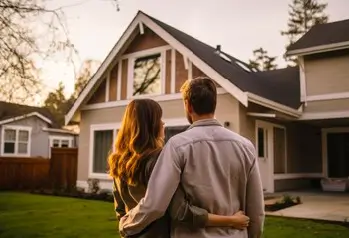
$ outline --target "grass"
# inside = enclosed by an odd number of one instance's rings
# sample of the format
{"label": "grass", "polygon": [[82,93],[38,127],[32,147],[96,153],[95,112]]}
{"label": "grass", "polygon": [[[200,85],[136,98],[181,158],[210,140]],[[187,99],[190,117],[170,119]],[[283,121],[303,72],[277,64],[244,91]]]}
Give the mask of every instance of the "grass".
{"label": "grass", "polygon": [[[75,237],[88,238],[93,238],[100,237],[107,238],[118,237],[117,226],[112,203],[68,198],[44,196],[27,194],[2,192],[0,195],[0,238],[49,238],[55,238],[62,237],[71,238]],[[265,238],[326,238],[349,238],[349,229],[338,225],[318,223],[311,221],[268,217],[265,226]]]}

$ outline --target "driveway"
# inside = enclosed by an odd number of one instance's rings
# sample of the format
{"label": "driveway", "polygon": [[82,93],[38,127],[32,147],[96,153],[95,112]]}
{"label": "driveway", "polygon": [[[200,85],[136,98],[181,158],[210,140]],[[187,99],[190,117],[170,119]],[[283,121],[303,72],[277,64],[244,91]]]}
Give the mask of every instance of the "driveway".
{"label": "driveway", "polygon": [[349,193],[335,193],[313,192],[286,192],[288,193],[276,194],[274,195],[278,196],[282,196],[282,194],[288,194],[292,196],[297,196],[301,197],[302,204],[291,207],[274,212],[267,212],[268,215],[303,218],[312,219],[328,220],[333,221],[349,222]]}

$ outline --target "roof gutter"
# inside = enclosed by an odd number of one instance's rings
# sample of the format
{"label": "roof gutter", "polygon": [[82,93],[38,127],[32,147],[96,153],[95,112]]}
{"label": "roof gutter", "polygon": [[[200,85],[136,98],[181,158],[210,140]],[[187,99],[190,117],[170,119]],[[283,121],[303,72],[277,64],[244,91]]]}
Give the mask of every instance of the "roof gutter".
{"label": "roof gutter", "polygon": [[293,50],[287,51],[285,55],[288,56],[293,56],[295,55],[300,56],[318,53],[321,53],[331,51],[340,50],[349,48],[349,41],[345,41],[345,42],[336,43],[323,45],[311,47],[300,49]]}
{"label": "roof gutter", "polygon": [[298,118],[302,115],[302,111],[295,109],[292,108],[273,101],[262,97],[252,93],[248,92],[246,92],[247,98],[248,96],[248,101],[251,102],[267,107],[282,113]]}

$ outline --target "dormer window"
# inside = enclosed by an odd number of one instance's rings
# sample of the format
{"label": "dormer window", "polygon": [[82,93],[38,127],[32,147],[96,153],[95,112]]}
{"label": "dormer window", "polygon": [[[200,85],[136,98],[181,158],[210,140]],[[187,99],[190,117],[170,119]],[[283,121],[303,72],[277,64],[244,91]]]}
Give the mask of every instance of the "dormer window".
{"label": "dormer window", "polygon": [[129,97],[147,96],[151,96],[163,94],[164,85],[165,79],[163,60],[164,54],[159,52],[132,58],[130,63],[131,63],[129,70],[130,70],[129,75],[131,78],[130,83],[132,87],[129,87]]}

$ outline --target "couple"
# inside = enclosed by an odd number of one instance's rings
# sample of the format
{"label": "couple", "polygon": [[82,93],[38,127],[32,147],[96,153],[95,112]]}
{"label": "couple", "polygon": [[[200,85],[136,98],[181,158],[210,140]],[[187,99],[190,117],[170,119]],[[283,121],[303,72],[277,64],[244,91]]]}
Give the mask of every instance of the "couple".
{"label": "couple", "polygon": [[251,142],[237,134],[223,127],[215,118],[217,95],[215,83],[207,77],[200,77],[186,82],[181,88],[187,117],[191,125],[188,130],[174,136],[164,145],[164,124],[162,120],[162,109],[158,103],[149,99],[138,99],[131,102],[126,109],[122,125],[118,133],[115,146],[115,153],[111,154],[108,159],[110,174],[114,179],[114,190],[115,210],[120,222],[119,227],[120,233],[123,237],[162,238],[174,237],[183,238],[216,238],[220,237],[249,238],[260,238],[262,233],[264,220],[264,210],[263,193],[255,150]]}

